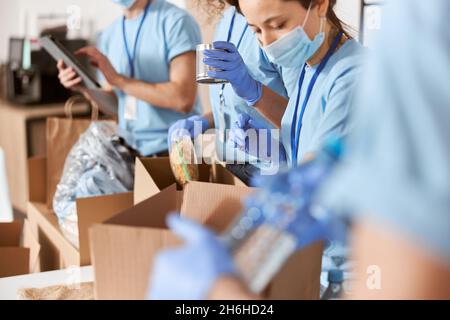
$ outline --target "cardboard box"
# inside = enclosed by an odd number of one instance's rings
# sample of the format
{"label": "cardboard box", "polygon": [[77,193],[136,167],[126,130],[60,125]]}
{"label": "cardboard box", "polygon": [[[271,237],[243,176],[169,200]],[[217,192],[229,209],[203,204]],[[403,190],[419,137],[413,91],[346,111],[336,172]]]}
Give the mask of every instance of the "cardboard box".
{"label": "cardboard box", "polygon": [[81,199],[77,199],[77,207],[79,234],[79,249],[76,248],[65,238],[60,230],[57,217],[54,213],[46,204],[47,195],[46,192],[46,158],[34,158],[28,160],[29,170],[29,201],[27,213],[30,224],[32,233],[41,245],[41,250],[39,258],[39,264],[41,271],[46,271],[62,269],[74,266],[83,266],[91,264],[90,260],[88,234],[88,228],[95,223],[99,223],[113,216],[127,208],[133,207],[133,194],[129,193]]}
{"label": "cardboard box", "polygon": [[[180,212],[185,216],[206,224],[214,229],[221,229],[220,226],[228,225],[234,217],[230,212],[235,212],[240,206],[240,201],[236,198],[236,194],[247,195],[253,190],[246,188],[208,183],[205,189],[205,183],[197,182],[191,182],[180,192],[175,185],[170,186],[149,199],[99,225],[92,227],[90,231],[91,249],[96,281],[96,299],[144,299],[147,290],[148,280],[154,256],[159,250],[180,244],[179,240],[167,230],[165,219],[172,212]],[[221,207],[222,201],[226,203],[225,207]]]}
{"label": "cardboard box", "polygon": [[[160,250],[180,245],[181,241],[167,229],[165,221],[168,214],[172,212],[179,212],[184,216],[199,222],[220,233],[224,231],[242,210],[241,201],[255,190],[244,186],[222,167],[214,166],[203,172],[209,172],[209,179],[216,183],[192,182],[186,185],[183,190],[178,190],[171,174],[168,159],[142,159],[136,164],[135,206],[104,222],[90,228],[91,254],[96,279],[95,288],[96,299],[145,299],[154,258]],[[323,248],[322,244],[318,243],[300,252],[291,258],[266,291],[266,297],[272,299],[319,299],[320,283],[321,260]],[[207,181],[207,174],[202,179]]]}
{"label": "cardboard box", "polygon": [[[134,203],[137,204],[155,195],[170,186],[176,184],[176,182],[171,169],[169,157],[163,157],[161,158],[145,158],[137,159],[136,164],[134,194]],[[227,170],[225,167],[220,164],[208,165],[202,163],[199,167],[200,182],[210,182],[220,184],[231,185],[239,187],[247,187],[244,183]]]}
{"label": "cardboard box", "polygon": [[[51,209],[46,205],[47,197],[47,164],[45,158],[33,158],[28,160],[29,194],[29,202],[27,211],[32,231],[34,235],[41,245],[41,251],[39,259],[39,264],[41,271],[46,271],[62,269],[74,266],[83,266],[91,264],[88,236],[88,230],[91,225],[104,221],[122,211],[133,206],[133,199],[141,201],[148,198],[168,186],[174,184],[175,180],[171,171],[169,158],[136,159],[136,176],[135,189],[139,195],[133,198],[133,193],[129,193],[80,199],[77,200],[77,207],[80,249],[75,248],[63,235],[60,230],[57,217]],[[213,166],[201,165],[201,179],[207,181],[211,180],[214,172],[219,172],[216,179],[229,184],[239,184],[239,181],[223,168],[217,168]]]}
{"label": "cardboard box", "polygon": [[8,277],[26,274],[33,272],[38,272],[37,266],[37,262],[40,250],[40,246],[31,234],[28,221],[23,222],[0,223],[0,277]]}

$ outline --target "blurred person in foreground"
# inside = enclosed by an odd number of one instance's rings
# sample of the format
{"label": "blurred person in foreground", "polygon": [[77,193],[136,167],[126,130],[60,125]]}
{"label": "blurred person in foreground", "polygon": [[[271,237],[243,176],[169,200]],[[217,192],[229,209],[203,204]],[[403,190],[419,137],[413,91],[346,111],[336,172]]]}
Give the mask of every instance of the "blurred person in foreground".
{"label": "blurred person in foreground", "polygon": [[[352,293],[346,298],[361,299],[450,299],[450,128],[447,123],[450,118],[450,26],[447,14],[450,10],[450,2],[443,0],[428,2],[417,0],[398,0],[387,3],[385,26],[376,48],[371,57],[360,94],[360,105],[355,115],[357,128],[347,142],[347,153],[339,166],[325,179],[320,179],[316,195],[322,205],[332,210],[335,217],[343,213],[352,220],[350,242],[356,266]],[[187,241],[184,247],[164,252],[157,258],[149,292],[149,299],[257,299],[241,280],[230,255],[219,239],[210,231],[190,221],[171,216],[169,223],[173,230]],[[314,238],[325,238],[331,235],[324,230]],[[202,272],[198,272],[193,261],[201,261]],[[295,175],[297,168],[290,173]]]}

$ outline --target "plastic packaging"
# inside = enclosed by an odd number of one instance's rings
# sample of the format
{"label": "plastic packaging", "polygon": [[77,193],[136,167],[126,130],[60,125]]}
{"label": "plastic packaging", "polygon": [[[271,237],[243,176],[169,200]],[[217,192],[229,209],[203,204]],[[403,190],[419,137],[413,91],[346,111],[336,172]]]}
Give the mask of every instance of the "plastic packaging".
{"label": "plastic packaging", "polygon": [[79,140],[72,148],[66,160],[62,177],[56,191],[53,201],[53,207],[58,218],[60,227],[64,235],[75,247],[79,248],[78,233],[78,221],[76,203],[76,199],[127,192],[133,189],[135,153],[126,146],[121,138],[116,137],[117,125],[111,122],[93,122],[85,133],[81,135]]}
{"label": "plastic packaging", "polygon": [[190,137],[184,136],[178,139],[172,146],[170,156],[170,160],[172,171],[177,182],[180,186],[184,186],[186,184],[191,181],[199,181],[199,171],[198,166],[196,163],[196,156],[195,147]]}

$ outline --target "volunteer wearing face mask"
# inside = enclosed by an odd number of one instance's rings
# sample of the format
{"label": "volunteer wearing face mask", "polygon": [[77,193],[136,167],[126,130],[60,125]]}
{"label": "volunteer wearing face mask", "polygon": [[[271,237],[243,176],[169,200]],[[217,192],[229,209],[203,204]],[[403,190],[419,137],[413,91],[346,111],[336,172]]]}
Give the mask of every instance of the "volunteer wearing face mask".
{"label": "volunteer wearing face mask", "polygon": [[[450,142],[450,128],[447,123],[450,118],[450,95],[448,79],[450,72],[450,23],[448,17],[450,2],[446,0],[427,2],[420,0],[400,0],[387,2],[382,33],[370,58],[363,79],[358,101],[362,106],[355,111],[355,127],[347,143],[347,151],[343,161],[321,188],[318,199],[336,212],[350,212],[353,222],[351,242],[356,263],[352,294],[348,297],[355,299],[408,299],[412,300],[435,299],[450,299]],[[255,299],[236,275],[236,269],[228,252],[212,232],[193,222],[174,216],[169,219],[169,227],[187,242],[183,247],[163,252],[156,260],[154,281],[150,289],[150,297],[158,299]],[[430,68],[430,61],[434,62],[440,68]],[[309,188],[315,184],[314,180],[307,183]],[[297,167],[290,174],[301,171]],[[310,174],[317,177],[317,170]],[[418,37],[427,42],[417,41]],[[293,179],[284,179],[292,183]],[[307,237],[307,232],[300,237]]]}
{"label": "volunteer wearing face mask", "polygon": [[[195,76],[196,47],[201,41],[200,31],[195,21],[189,14],[164,0],[112,0],[124,8],[124,15],[101,34],[97,48],[91,47],[82,49],[76,54],[88,56],[104,78],[104,93],[117,99],[120,134],[128,144],[138,150],[142,156],[156,155],[167,152],[167,132],[171,124],[181,119],[200,113],[201,109],[197,95]],[[67,88],[77,90],[93,98],[81,85],[81,80],[75,72],[60,61],[58,65],[61,83]]]}
{"label": "volunteer wearing face mask", "polygon": [[[248,183],[249,177],[259,170],[257,159],[253,159],[256,166],[248,164],[235,164],[234,162],[244,163],[250,159],[245,153],[224,143],[228,138],[226,130],[230,130],[233,124],[239,121],[239,113],[249,113],[256,122],[267,128],[280,128],[281,120],[287,105],[289,93],[294,90],[300,70],[296,68],[283,69],[269,62],[265,54],[261,49],[253,32],[242,15],[233,6],[223,11],[223,17],[218,23],[214,37],[214,46],[219,49],[232,48],[236,53],[236,67],[226,75],[220,75],[229,81],[229,77],[238,78],[239,85],[232,81],[231,84],[209,86],[210,100],[212,107],[212,112],[201,117],[195,116],[186,120],[181,120],[171,127],[169,135],[169,140],[175,133],[174,138],[189,133],[193,138],[211,128],[217,128],[216,143],[217,159],[228,162],[228,168],[244,181]],[[251,105],[250,101],[253,94],[258,92],[258,86],[267,93],[261,99],[266,102],[265,106],[270,105],[268,117],[266,118],[262,115]],[[204,5],[207,11],[212,15],[221,15],[225,5],[225,0],[200,0],[199,4]],[[194,132],[194,124],[196,120],[200,124],[201,132]],[[257,79],[260,84],[252,79]]]}
{"label": "volunteer wearing face mask", "polygon": [[[333,10],[337,0],[227,0],[245,15],[250,27],[254,30],[263,49],[271,62],[283,68],[299,67],[300,71],[295,90],[291,97],[281,125],[281,141],[285,149],[289,165],[294,166],[313,156],[327,136],[345,137],[349,130],[348,118],[353,104],[353,93],[359,77],[362,53],[361,46],[349,36]],[[241,122],[236,124],[230,135],[230,143],[240,149],[257,150],[245,135],[247,130],[254,129],[258,132],[261,126],[255,126],[251,117],[244,115]],[[221,55],[212,65],[227,72],[235,55],[230,52]],[[257,97],[251,101],[258,110],[260,102]]]}

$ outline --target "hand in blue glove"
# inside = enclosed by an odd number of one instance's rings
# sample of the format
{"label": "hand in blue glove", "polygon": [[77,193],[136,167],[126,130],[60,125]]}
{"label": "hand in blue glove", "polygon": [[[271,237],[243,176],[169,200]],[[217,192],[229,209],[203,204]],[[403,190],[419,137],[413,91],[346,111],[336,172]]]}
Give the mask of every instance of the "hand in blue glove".
{"label": "hand in blue glove", "polygon": [[218,79],[223,79],[229,81],[237,95],[244,99],[251,106],[256,104],[262,98],[262,85],[252,78],[243,60],[236,47],[233,43],[221,41],[218,41],[213,43],[216,50],[205,50],[205,56],[204,63],[209,66],[214,68],[217,70],[208,72],[208,76]]}
{"label": "hand in blue glove", "polygon": [[259,186],[263,189],[246,201],[246,211],[258,209],[263,217],[259,219],[258,224],[267,224],[276,228],[280,228],[296,237],[298,250],[314,242],[331,238],[340,240],[345,237],[345,223],[331,212],[320,207],[316,200],[317,192],[333,171],[339,154],[336,159],[334,153],[337,149],[333,146],[322,152],[313,160],[297,168],[282,173],[276,176],[267,177],[258,177],[254,182],[255,186]]}
{"label": "hand in blue glove", "polygon": [[198,116],[193,116],[186,119],[180,120],[173,124],[170,128],[168,134],[168,145],[170,150],[172,145],[177,141],[184,136],[190,136],[190,138],[195,139],[199,135],[205,133],[209,128],[209,121],[204,117],[196,115]]}
{"label": "hand in blue glove", "polygon": [[[257,158],[264,161],[273,161],[271,162],[280,161],[277,163],[285,163],[287,159],[284,148],[279,141],[273,138],[271,130],[264,125],[255,120],[247,114],[240,114],[239,118],[233,125],[229,133],[228,144]],[[278,148],[272,150],[273,146],[278,146]]]}
{"label": "hand in blue glove", "polygon": [[223,276],[236,274],[235,267],[231,256],[228,252],[223,243],[209,230],[189,220],[181,218],[177,215],[170,215],[167,222],[171,230],[186,242],[182,248],[167,250],[158,255],[156,259],[148,298],[158,300],[200,300],[207,299],[209,293],[216,280]]}

